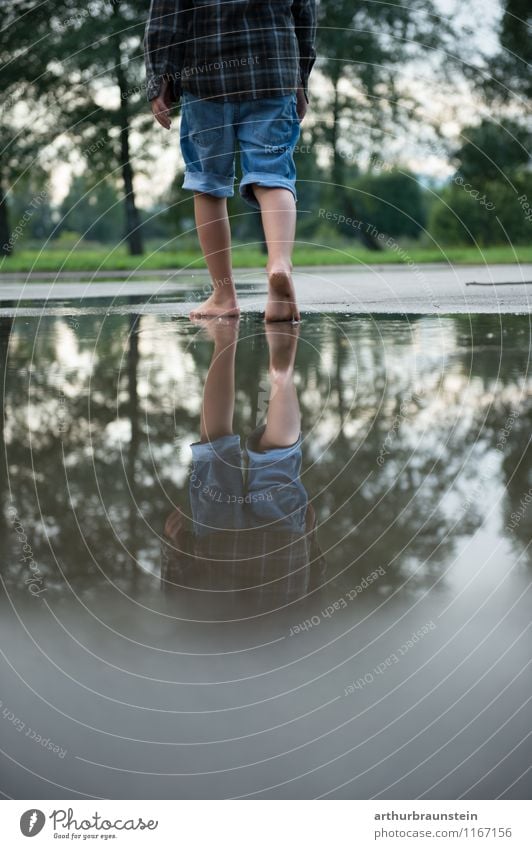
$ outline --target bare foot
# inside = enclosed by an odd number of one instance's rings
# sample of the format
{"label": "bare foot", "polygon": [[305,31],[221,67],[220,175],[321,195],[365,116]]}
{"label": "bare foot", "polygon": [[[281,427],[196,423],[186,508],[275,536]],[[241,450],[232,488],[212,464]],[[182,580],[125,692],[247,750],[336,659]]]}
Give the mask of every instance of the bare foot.
{"label": "bare foot", "polygon": [[296,322],[300,321],[300,312],[296,300],[296,296],[291,274],[289,270],[281,268],[275,268],[268,271],[269,293],[265,313],[265,322],[278,322],[289,321]]}
{"label": "bare foot", "polygon": [[284,381],[291,378],[293,373],[298,342],[299,332],[299,328],[297,325],[285,323],[281,324],[277,327],[266,326],[266,334],[269,352],[269,367],[270,377],[273,382]]}
{"label": "bare foot", "polygon": [[191,319],[206,317],[210,318],[225,317],[233,317],[241,315],[237,300],[236,291],[231,287],[230,289],[222,290],[223,289],[215,290],[211,296],[196,308],[191,311],[190,316]]}

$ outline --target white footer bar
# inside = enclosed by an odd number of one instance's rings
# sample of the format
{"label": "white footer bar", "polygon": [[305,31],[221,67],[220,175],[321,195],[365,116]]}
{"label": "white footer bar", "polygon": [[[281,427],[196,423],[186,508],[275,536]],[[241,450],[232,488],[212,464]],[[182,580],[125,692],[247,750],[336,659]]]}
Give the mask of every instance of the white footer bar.
{"label": "white footer bar", "polygon": [[3,847],[32,846],[36,848],[76,844],[80,845],[128,847],[193,847],[197,849],[220,847],[263,849],[283,849],[294,846],[310,849],[335,844],[341,848],[398,847],[409,849],[486,846],[501,849],[528,849],[532,846],[531,805],[530,801],[412,801],[293,801],[289,800],[239,801],[35,801],[9,801],[0,802],[0,821]]}

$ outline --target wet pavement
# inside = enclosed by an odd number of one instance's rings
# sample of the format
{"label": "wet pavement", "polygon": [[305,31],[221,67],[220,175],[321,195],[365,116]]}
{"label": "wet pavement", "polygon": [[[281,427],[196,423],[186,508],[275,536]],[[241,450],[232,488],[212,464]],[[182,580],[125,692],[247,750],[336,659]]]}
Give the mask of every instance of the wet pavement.
{"label": "wet pavement", "polygon": [[[402,265],[297,268],[295,282],[301,308],[308,314],[327,312],[349,314],[409,314],[530,313],[532,301],[532,265],[453,266],[406,263]],[[142,277],[142,270],[121,273],[123,280],[116,279],[117,272],[87,273],[82,281],[78,272],[47,275],[0,275],[0,315],[38,315],[43,307],[57,314],[67,314],[73,310],[94,314],[105,312],[125,314],[133,304],[141,314],[155,313],[187,316],[192,308],[211,291],[206,272],[185,270],[151,272]],[[235,272],[242,309],[245,314],[254,314],[263,309],[266,290],[266,276],[261,270],[246,269]]]}
{"label": "wet pavement", "polygon": [[[3,383],[0,482],[2,551],[0,744],[2,761],[0,791],[13,798],[529,798],[531,789],[529,720],[532,691],[530,656],[532,490],[531,455],[530,315],[400,315],[358,315],[308,309],[299,329],[277,326],[266,331],[256,314],[245,312],[240,322],[196,325],[169,310],[148,311],[141,292],[138,302],[68,301],[0,317],[0,364]],[[176,313],[194,300],[190,288],[175,294]]]}

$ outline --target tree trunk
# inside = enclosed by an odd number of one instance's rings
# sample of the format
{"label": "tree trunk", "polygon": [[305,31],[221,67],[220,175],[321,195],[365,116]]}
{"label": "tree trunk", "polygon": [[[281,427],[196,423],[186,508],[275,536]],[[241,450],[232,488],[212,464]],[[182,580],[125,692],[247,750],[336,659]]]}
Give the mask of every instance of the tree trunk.
{"label": "tree trunk", "polygon": [[129,147],[128,130],[122,130],[121,141],[121,165],[124,184],[124,193],[126,228],[126,234],[130,255],[142,255],[144,252],[142,236],[140,228],[140,217],[136,205],[133,184],[133,174],[129,159]]}
{"label": "tree trunk", "polygon": [[[120,132],[120,164],[124,187],[124,193],[126,238],[131,256],[144,254],[140,217],[136,204],[133,180],[133,171],[130,160],[129,113],[127,102],[127,81],[122,60],[122,52],[119,33],[115,33],[113,37],[116,61],[116,77],[120,92],[119,122]],[[116,4],[113,11],[115,17],[118,17],[118,12]]]}
{"label": "tree trunk", "polygon": [[336,187],[341,188],[343,185],[343,163],[340,152],[338,148],[339,134],[340,102],[339,104],[339,78],[335,77],[333,80],[334,94],[332,115],[333,113],[333,123],[331,139],[331,143],[333,155],[332,172],[332,180]]}
{"label": "tree trunk", "polygon": [[7,200],[2,183],[0,183],[0,256],[9,256],[12,252],[12,247],[9,243],[10,235]]}

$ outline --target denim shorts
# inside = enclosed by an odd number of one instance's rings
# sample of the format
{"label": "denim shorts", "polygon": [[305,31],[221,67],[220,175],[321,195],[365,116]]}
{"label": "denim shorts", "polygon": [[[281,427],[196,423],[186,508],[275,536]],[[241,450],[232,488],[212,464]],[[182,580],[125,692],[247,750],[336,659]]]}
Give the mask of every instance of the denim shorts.
{"label": "denim shorts", "polygon": [[295,92],[284,96],[232,102],[211,101],[197,98],[183,91],[181,103],[181,148],[186,167],[183,188],[220,197],[231,197],[234,193],[236,148],[240,149],[242,176],[239,190],[243,199],[255,208],[259,207],[251,185],[286,188],[297,198],[295,187],[296,173],[293,154],[300,135],[300,123],[297,113]]}
{"label": "denim shorts", "polygon": [[300,478],[302,455],[300,437],[293,446],[258,451],[256,447],[262,428],[250,436],[246,444],[247,474],[244,465],[239,435],[224,436],[207,443],[196,443],[191,446],[193,463],[189,489],[194,534],[199,538],[217,531],[267,527],[272,531],[287,531],[304,534],[308,497]]}

